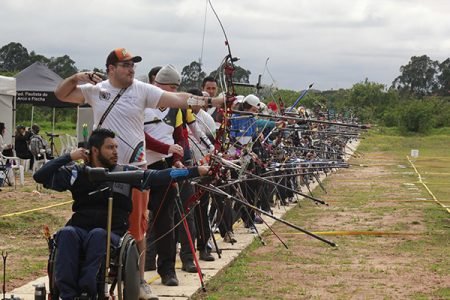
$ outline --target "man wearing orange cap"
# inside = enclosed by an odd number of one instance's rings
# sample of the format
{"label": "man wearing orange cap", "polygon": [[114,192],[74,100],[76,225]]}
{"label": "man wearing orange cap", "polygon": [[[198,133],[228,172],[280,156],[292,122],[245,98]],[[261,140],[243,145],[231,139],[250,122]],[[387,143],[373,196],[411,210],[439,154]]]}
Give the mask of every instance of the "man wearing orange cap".
{"label": "man wearing orange cap", "polygon": [[[224,98],[212,98],[193,96],[187,93],[178,93],[166,92],[155,86],[134,79],[136,63],[142,61],[141,56],[134,56],[124,48],[119,48],[112,51],[107,57],[106,64],[108,79],[104,81],[97,72],[81,72],[73,75],[61,82],[54,93],[60,101],[81,104],[90,104],[93,110],[94,120],[94,128],[104,127],[114,131],[118,139],[118,163],[127,164],[133,164],[145,167],[144,112],[145,108],[170,107],[186,108],[190,106],[202,105],[206,103],[211,106],[221,106]],[[141,299],[152,299],[150,287],[144,281],[145,243],[145,234],[147,223],[147,205],[148,197],[135,190],[133,194],[133,211],[130,217],[130,231],[133,235],[141,253],[140,266],[142,283],[141,288]]]}

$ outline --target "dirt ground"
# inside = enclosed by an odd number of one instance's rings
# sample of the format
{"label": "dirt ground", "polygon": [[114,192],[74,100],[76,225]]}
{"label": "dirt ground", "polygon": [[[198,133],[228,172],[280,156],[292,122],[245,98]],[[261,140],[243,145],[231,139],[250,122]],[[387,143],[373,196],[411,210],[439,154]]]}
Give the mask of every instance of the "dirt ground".
{"label": "dirt ground", "polygon": [[[432,229],[426,224],[430,210],[434,210],[434,203],[421,200],[430,198],[416,182],[416,178],[409,167],[400,166],[396,159],[384,155],[383,159],[375,155],[353,161],[367,166],[340,170],[325,180],[324,184],[328,193],[314,191],[315,195],[328,202],[330,206],[317,206],[308,201],[300,201],[300,208],[295,208],[288,213],[287,219],[310,230],[329,231],[324,237],[337,243],[338,247],[334,248],[312,238],[298,233],[280,224],[275,224],[274,229],[289,246],[287,251],[273,234],[264,234],[267,246],[259,247],[247,254],[248,267],[234,287],[256,292],[231,297],[244,299],[446,299],[450,285],[449,234],[450,222],[446,213],[435,215],[445,220]],[[46,242],[42,234],[42,224],[48,224],[52,231],[63,225],[70,212],[70,194],[45,191],[39,192],[28,174],[24,188],[3,187],[0,196],[0,249],[9,253],[7,264],[7,291],[45,274],[47,254]],[[10,217],[5,214],[61,204],[61,205],[17,216]],[[210,291],[220,290],[213,281],[209,287]],[[219,299],[232,299],[225,294]],[[221,287],[226,286],[222,281]]]}
{"label": "dirt ground", "polygon": [[[311,297],[331,298],[339,289],[342,294],[342,287],[347,291],[343,294],[353,298],[364,298],[369,299],[386,297],[396,299],[406,299],[415,294],[428,294],[436,289],[450,287],[450,274],[440,274],[427,267],[436,264],[449,262],[448,258],[429,256],[424,252],[422,257],[417,257],[418,253],[411,253],[401,250],[402,245],[423,239],[427,233],[424,223],[423,207],[431,204],[422,202],[407,202],[395,200],[415,200],[418,196],[427,197],[426,193],[420,193],[415,189],[410,190],[402,186],[405,178],[393,176],[386,169],[396,172],[395,168],[374,166],[358,169],[358,176],[354,177],[355,168],[334,174],[327,186],[330,190],[329,195],[324,195],[324,199],[334,200],[332,207],[327,209],[330,213],[318,215],[314,220],[314,228],[319,228],[323,231],[355,231],[400,232],[399,236],[329,236],[341,246],[335,250],[308,244],[298,248],[293,247],[293,254],[302,256],[304,262],[313,262],[297,264],[301,272],[289,273],[289,280],[299,282],[310,282],[313,288],[308,290]],[[364,200],[352,199],[349,204],[347,199],[340,199],[331,191],[336,190],[345,190],[346,187],[357,190],[370,191],[378,191],[378,198],[363,204]],[[325,272],[317,272],[318,266],[314,261],[319,256],[324,256],[326,268]],[[276,273],[284,273],[283,268],[277,270],[277,265],[275,261],[270,269]],[[271,249],[263,247],[257,250],[267,252]],[[270,283],[277,285],[276,279]]]}
{"label": "dirt ground", "polygon": [[327,193],[314,191],[315,195],[328,202],[330,206],[317,206],[308,201],[301,201],[301,207],[290,210],[286,219],[309,230],[323,232],[321,236],[337,243],[339,247],[333,248],[317,240],[294,231],[281,224],[275,224],[274,229],[289,246],[287,251],[273,234],[265,234],[266,246],[258,246],[242,256],[245,267],[240,268],[239,262],[208,285],[210,292],[204,295],[195,295],[197,299],[450,299],[450,260],[448,255],[450,248],[450,218],[445,210],[436,206],[427,193],[417,182],[417,178],[410,166],[399,164],[398,160],[385,154],[381,157],[376,153],[351,161],[357,165],[362,164],[366,166],[340,170],[324,181]]}
{"label": "dirt ground", "polygon": [[[0,198],[0,250],[9,254],[6,260],[6,289],[11,290],[24,284],[39,276],[46,275],[46,264],[48,255],[47,244],[46,240],[43,234],[43,226],[48,225],[51,234],[64,224],[71,213],[70,197],[70,193],[60,193],[43,190],[38,191],[39,187],[33,181],[30,173],[26,173],[25,183],[23,187],[1,187]],[[0,277],[3,283],[3,271]],[[16,215],[10,216],[10,214],[19,213]],[[28,211],[36,209],[35,211]]]}

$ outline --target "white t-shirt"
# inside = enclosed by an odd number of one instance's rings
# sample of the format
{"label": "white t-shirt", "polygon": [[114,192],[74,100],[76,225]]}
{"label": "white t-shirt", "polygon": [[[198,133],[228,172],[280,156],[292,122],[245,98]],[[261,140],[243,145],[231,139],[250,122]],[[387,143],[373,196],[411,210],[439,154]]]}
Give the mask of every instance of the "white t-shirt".
{"label": "white t-shirt", "polygon": [[[155,139],[161,142],[166,144],[171,145],[175,143],[173,137],[174,127],[165,123],[163,119],[165,118],[170,110],[171,109],[167,108],[162,111],[159,109],[151,109],[147,108],[145,111],[145,115],[144,120],[145,123],[153,121],[161,120],[160,122],[149,124],[145,124],[144,127],[145,132]],[[161,160],[163,158],[172,156],[172,153],[167,154],[163,154],[152,150],[146,149],[147,164],[149,165]]]}
{"label": "white t-shirt", "polygon": [[[206,112],[202,108],[196,114],[196,122],[200,130],[208,136],[215,136],[216,132],[216,124],[213,118]],[[189,140],[190,148],[193,154],[196,161],[198,161],[204,157],[209,151],[205,144],[200,141],[194,137],[192,132],[193,131],[189,130],[189,136],[190,136]]]}
{"label": "white t-shirt", "polygon": [[[145,108],[156,108],[164,91],[157,87],[134,79],[133,83],[118,100],[109,113],[100,127],[107,128],[115,132],[118,145],[118,164],[124,164],[134,163],[139,164],[145,164],[144,112]],[[93,109],[94,123],[94,130],[98,125],[98,123],[106,110],[119,92],[120,88],[113,87],[108,79],[95,85],[90,84],[86,84],[79,86],[85,99],[85,103],[90,104]]]}
{"label": "white t-shirt", "polygon": [[4,141],[3,137],[0,133],[0,152],[2,152],[7,145]]}
{"label": "white t-shirt", "polygon": [[[207,109],[207,113],[211,116],[213,116],[217,109],[216,107],[212,107]],[[216,128],[220,128],[221,124],[220,122],[215,122],[216,124]],[[214,120],[214,117],[213,118]]]}

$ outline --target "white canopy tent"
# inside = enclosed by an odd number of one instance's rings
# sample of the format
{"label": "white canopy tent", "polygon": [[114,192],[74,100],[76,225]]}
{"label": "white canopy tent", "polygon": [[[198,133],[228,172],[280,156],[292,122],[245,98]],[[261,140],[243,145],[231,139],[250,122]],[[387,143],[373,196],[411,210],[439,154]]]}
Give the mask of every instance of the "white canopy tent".
{"label": "white canopy tent", "polygon": [[6,135],[3,137],[6,144],[13,144],[14,141],[15,127],[16,97],[16,80],[14,77],[10,77],[0,76],[0,122],[5,123],[6,131]]}

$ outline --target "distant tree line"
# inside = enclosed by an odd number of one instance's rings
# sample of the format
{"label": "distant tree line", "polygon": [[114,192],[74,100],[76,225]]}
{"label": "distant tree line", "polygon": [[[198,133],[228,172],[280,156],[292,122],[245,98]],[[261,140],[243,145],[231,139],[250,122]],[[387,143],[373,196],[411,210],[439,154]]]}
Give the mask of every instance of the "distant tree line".
{"label": "distant tree line", "polygon": [[43,55],[38,54],[34,51],[28,52],[27,48],[26,48],[19,43],[12,42],[0,48],[0,72],[4,74],[10,74],[14,75],[32,64],[36,62],[41,62],[47,64],[48,67],[63,78],[70,76],[78,72],[75,62],[67,55],[56,57],[52,57],[48,58]]}
{"label": "distant tree line", "polygon": [[[450,127],[450,57],[442,62],[433,60],[426,55],[412,57],[408,63],[399,68],[400,75],[394,79],[390,87],[382,84],[365,80],[355,84],[349,89],[345,89],[322,91],[312,90],[302,99],[301,104],[308,108],[319,107],[323,110],[332,111],[334,115],[355,116],[362,122],[370,122],[388,126],[397,126],[404,132],[426,132],[435,127]],[[0,75],[13,76],[36,61],[44,63],[56,73],[65,78],[79,71],[74,62],[68,55],[48,58],[33,51],[29,52],[21,43],[12,42],[0,48]],[[209,75],[202,69],[202,65],[196,60],[181,69],[182,80],[180,90],[185,90],[195,87],[200,87],[203,80],[206,76],[212,76],[219,79],[219,70],[212,71]],[[237,88],[238,94],[258,93],[265,102],[280,99],[289,107],[302,92],[264,86],[261,90],[257,90],[249,88]],[[243,83],[249,83],[251,72],[237,65],[233,81]],[[77,119],[73,109],[64,109],[62,118],[57,121],[68,121],[72,122]],[[35,118],[46,120],[50,119],[51,110],[46,108],[36,110]],[[19,119],[29,117],[25,114],[18,114],[18,121],[26,121]],[[31,109],[25,105],[17,110],[29,111]],[[101,71],[96,67],[91,69]]]}
{"label": "distant tree line", "polygon": [[[402,133],[413,132],[427,133],[431,128],[450,127],[450,59],[448,58],[442,62],[432,60],[426,55],[411,57],[409,64],[399,67],[400,75],[392,81],[392,85],[388,87],[382,84],[365,80],[355,84],[349,89],[345,89],[322,91],[312,90],[300,103],[308,108],[319,108],[328,112],[332,111],[334,115],[340,114],[344,116],[356,116],[361,122],[378,124],[390,127],[398,127]],[[282,99],[289,107],[302,92],[287,90],[276,90],[271,97],[275,99]]]}

